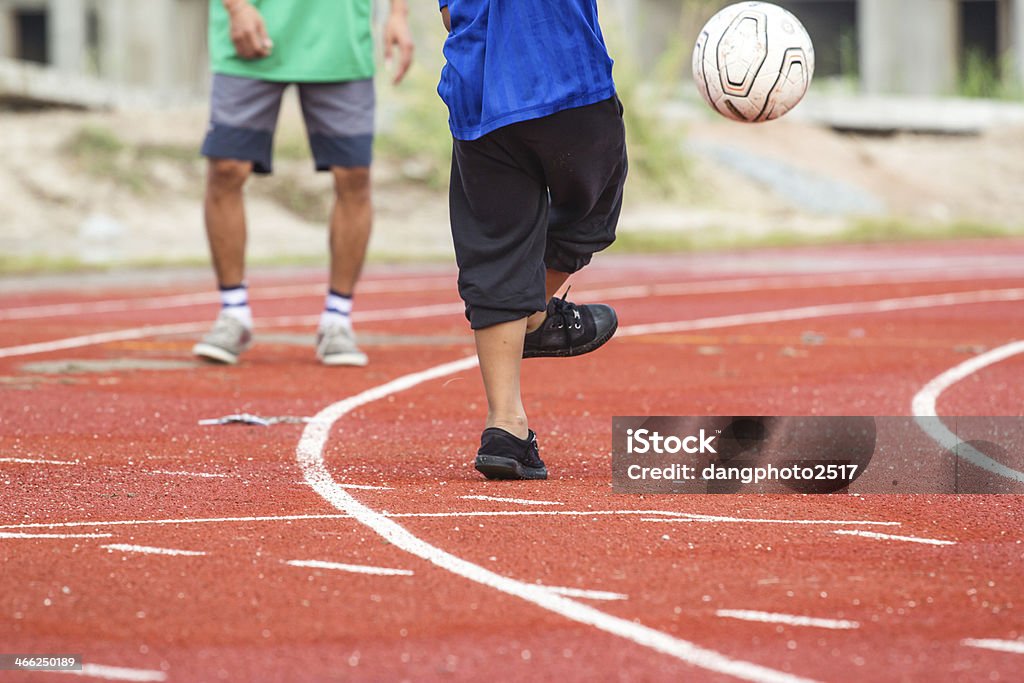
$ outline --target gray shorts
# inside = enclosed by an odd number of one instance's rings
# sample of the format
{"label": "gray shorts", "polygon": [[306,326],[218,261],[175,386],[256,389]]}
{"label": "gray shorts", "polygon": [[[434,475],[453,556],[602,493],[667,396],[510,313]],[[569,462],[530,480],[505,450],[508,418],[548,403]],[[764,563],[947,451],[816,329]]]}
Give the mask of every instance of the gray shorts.
{"label": "gray shorts", "polygon": [[[252,161],[256,173],[269,174],[272,170],[273,139],[283,94],[289,84],[214,73],[212,82],[210,123],[201,152],[206,157]],[[325,171],[333,167],[367,167],[371,164],[374,127],[375,94],[372,79],[332,83],[301,83],[297,85],[311,149],[317,170]]]}

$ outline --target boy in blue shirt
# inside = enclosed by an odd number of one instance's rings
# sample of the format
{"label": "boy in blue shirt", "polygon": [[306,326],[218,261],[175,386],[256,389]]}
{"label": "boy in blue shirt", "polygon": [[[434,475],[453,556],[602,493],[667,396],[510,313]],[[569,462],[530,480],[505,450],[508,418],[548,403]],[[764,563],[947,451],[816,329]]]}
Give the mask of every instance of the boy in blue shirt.
{"label": "boy in blue shirt", "polygon": [[489,411],[474,466],[490,479],[547,479],[547,472],[520,398],[520,363],[522,358],[575,356],[593,351],[609,340],[618,326],[615,310],[603,304],[577,305],[555,295],[571,276],[614,241],[627,165],[621,104],[615,94],[612,67],[599,25],[595,0],[440,0],[442,17],[449,32],[444,48],[446,60],[438,90],[449,109],[454,142],[450,194],[451,225],[459,272],[459,288],[475,338]]}

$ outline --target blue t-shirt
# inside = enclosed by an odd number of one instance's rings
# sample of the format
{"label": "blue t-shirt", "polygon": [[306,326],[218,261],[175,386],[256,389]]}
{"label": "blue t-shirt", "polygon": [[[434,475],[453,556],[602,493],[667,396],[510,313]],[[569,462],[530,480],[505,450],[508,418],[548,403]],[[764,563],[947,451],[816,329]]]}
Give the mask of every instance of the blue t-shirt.
{"label": "blue t-shirt", "polygon": [[451,31],[444,45],[446,61],[437,91],[449,108],[452,136],[462,140],[476,139],[498,128],[521,121],[543,117],[565,109],[590,105],[615,95],[612,66],[599,24],[596,0],[439,0],[441,8],[448,6],[451,17]]}

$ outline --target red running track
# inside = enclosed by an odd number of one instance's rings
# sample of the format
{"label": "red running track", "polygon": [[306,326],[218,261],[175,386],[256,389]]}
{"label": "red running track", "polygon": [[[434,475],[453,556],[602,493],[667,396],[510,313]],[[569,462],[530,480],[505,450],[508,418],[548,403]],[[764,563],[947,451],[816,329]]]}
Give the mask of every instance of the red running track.
{"label": "red running track", "polygon": [[[985,352],[1024,338],[1024,242],[1006,240],[663,257],[606,257],[575,280],[573,298],[613,302],[620,314],[622,334],[598,353],[578,359],[530,361],[524,365],[524,392],[552,477],[548,482],[484,482],[470,466],[485,410],[468,332],[448,268],[372,269],[357,299],[357,326],[372,361],[367,369],[324,369],[313,359],[312,330],[321,302],[318,272],[260,271],[251,278],[258,341],[239,367],[207,367],[191,360],[188,348],[215,315],[206,272],[0,282],[0,563],[0,650],[6,653],[81,653],[94,680],[497,680],[1014,681],[1024,669],[1024,515],[1020,496],[624,496],[611,493],[609,446],[612,415],[783,414],[907,415],[925,384]],[[935,394],[938,415],[1021,415],[1024,357],[1010,352]],[[308,424],[200,426],[198,420],[238,413],[319,418]],[[0,680],[62,680],[62,674],[2,672]]]}

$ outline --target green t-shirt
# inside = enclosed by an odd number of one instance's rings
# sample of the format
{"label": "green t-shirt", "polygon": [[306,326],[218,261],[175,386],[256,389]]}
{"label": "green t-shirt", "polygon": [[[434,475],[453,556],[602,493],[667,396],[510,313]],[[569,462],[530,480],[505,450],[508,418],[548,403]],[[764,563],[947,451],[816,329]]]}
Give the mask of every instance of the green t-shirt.
{"label": "green t-shirt", "polygon": [[276,82],[338,82],[372,78],[374,71],[373,42],[371,28],[371,0],[249,0],[262,16],[273,44],[272,55],[262,59],[244,60],[238,57],[230,37],[230,18],[221,0],[210,0],[209,45],[212,72]]}

